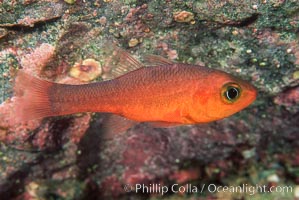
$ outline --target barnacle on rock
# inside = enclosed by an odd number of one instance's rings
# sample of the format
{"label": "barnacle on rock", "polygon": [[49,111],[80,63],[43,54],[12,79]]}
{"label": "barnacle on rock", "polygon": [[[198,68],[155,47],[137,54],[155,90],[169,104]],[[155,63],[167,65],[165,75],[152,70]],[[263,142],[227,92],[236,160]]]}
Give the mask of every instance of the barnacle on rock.
{"label": "barnacle on rock", "polygon": [[70,4],[74,4],[75,2],[75,0],[64,0],[66,3]]}
{"label": "barnacle on rock", "polygon": [[85,82],[91,81],[95,79],[101,75],[102,71],[101,64],[95,60],[93,59],[85,59],[84,61],[79,63],[75,63],[73,67],[71,68],[69,73],[70,75],[71,76]]}
{"label": "barnacle on rock", "polygon": [[139,41],[139,40],[135,38],[131,38],[133,39],[130,39],[128,43],[129,47],[133,47],[137,45],[138,45]]}
{"label": "barnacle on rock", "polygon": [[175,12],[173,15],[175,21],[178,22],[185,22],[189,23],[189,22],[193,24],[195,22],[194,19],[194,14],[190,12],[186,11],[178,11],[180,12]]}

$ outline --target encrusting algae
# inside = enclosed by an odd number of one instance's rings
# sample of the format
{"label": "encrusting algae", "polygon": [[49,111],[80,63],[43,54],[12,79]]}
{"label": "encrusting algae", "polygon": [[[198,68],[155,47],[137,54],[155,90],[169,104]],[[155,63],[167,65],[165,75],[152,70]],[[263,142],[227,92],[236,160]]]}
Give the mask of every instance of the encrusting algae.
{"label": "encrusting algae", "polygon": [[[118,116],[118,119],[124,118],[127,120],[121,120],[132,125],[139,122],[147,122],[156,126],[162,127],[202,123],[218,120],[229,116],[245,108],[255,100],[257,93],[256,89],[250,83],[235,77],[227,73],[217,70],[195,65],[175,63],[164,58],[157,56],[150,55],[145,58],[146,62],[152,65],[151,67],[146,67],[126,52],[120,49],[116,49],[116,55],[120,58],[119,63],[119,69],[128,68],[127,74],[120,74],[121,70],[115,70],[114,72],[117,78],[111,80],[81,85],[74,85],[60,84],[38,79],[20,70],[16,78],[15,91],[20,100],[16,105],[17,114],[13,120],[16,123],[38,118],[65,115],[82,112],[101,112],[110,113]],[[128,128],[131,126],[122,126]]]}

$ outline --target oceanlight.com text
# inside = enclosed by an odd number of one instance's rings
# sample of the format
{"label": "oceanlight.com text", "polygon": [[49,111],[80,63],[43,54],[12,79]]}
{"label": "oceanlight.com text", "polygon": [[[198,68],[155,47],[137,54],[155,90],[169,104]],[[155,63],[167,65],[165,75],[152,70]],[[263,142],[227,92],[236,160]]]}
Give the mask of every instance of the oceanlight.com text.
{"label": "oceanlight.com text", "polygon": [[216,193],[220,192],[229,193],[243,193],[249,195],[253,195],[259,193],[279,193],[284,194],[293,192],[293,186],[278,186],[256,185],[252,185],[244,184],[237,186],[221,186],[214,184],[204,184],[200,186],[196,185],[188,184],[184,185],[174,184],[170,185],[154,184],[137,184],[133,185],[126,184],[123,189],[128,192],[143,194],[157,194],[164,195],[167,193],[182,193],[191,194],[208,192],[209,193]]}

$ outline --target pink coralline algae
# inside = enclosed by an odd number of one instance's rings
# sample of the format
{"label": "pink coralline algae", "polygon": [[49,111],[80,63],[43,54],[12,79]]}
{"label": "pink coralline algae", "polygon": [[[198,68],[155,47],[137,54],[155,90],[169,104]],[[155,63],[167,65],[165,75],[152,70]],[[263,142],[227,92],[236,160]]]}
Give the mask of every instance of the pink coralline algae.
{"label": "pink coralline algae", "polygon": [[103,181],[99,187],[100,192],[100,196],[103,197],[109,197],[109,198],[113,197],[116,199],[120,194],[124,194],[126,193],[124,190],[124,186],[115,175],[111,175],[113,176],[108,177]]}
{"label": "pink coralline algae", "polygon": [[200,169],[198,168],[188,168],[190,169],[180,170],[175,172],[170,176],[170,180],[171,179],[175,180],[176,183],[181,183],[179,184],[185,183],[189,181],[195,180],[199,178],[200,176]]}
{"label": "pink coralline algae", "polygon": [[299,86],[292,88],[285,91],[278,95],[274,100],[275,103],[281,105],[287,106],[288,107],[293,106],[299,103]]}
{"label": "pink coralline algae", "polygon": [[47,43],[43,43],[38,47],[34,49],[31,53],[27,54],[26,54],[21,58],[20,63],[23,69],[29,73],[39,75],[48,62],[50,62],[54,55],[55,47]]}

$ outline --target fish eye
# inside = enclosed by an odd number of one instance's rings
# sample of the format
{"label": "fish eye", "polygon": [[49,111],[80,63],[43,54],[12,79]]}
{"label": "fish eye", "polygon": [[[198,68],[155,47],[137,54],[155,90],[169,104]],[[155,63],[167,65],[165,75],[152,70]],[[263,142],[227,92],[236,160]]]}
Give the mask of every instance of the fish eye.
{"label": "fish eye", "polygon": [[237,88],[233,87],[229,87],[226,92],[225,94],[227,99],[231,101],[238,97],[239,93],[239,90]]}
{"label": "fish eye", "polygon": [[231,103],[235,102],[240,96],[241,92],[240,86],[236,84],[232,83],[227,83],[229,84],[225,84],[222,89],[222,95],[224,98],[226,102]]}

